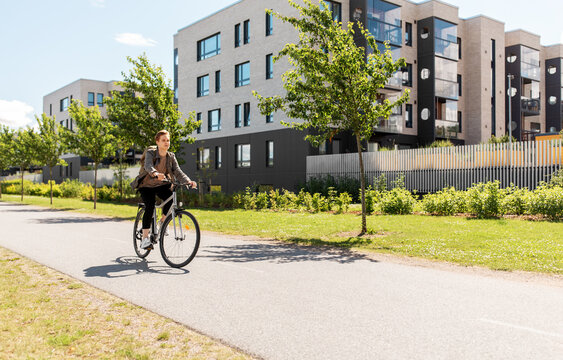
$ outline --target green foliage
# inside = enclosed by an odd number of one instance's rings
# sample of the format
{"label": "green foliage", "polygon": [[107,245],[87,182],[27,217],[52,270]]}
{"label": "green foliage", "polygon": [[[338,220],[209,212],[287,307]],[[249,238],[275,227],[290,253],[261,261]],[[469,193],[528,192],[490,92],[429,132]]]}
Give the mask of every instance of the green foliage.
{"label": "green foliage", "polygon": [[403,188],[396,187],[389,191],[382,194],[379,204],[382,213],[387,214],[412,214],[416,201],[411,192]]}
{"label": "green foliage", "polygon": [[561,169],[556,172],[552,174],[550,180],[547,185],[549,187],[562,187],[563,189],[563,169]]}
{"label": "green foliage", "polygon": [[[4,170],[10,167],[13,163],[13,154],[14,148],[15,134],[13,130],[6,126],[0,123],[0,173]],[[0,199],[2,195],[2,189],[0,186]]]}
{"label": "green foliage", "polygon": [[337,208],[337,212],[338,214],[342,213],[346,213],[348,210],[348,208],[352,201],[352,197],[347,193],[340,193],[339,197],[336,200]]}
{"label": "green foliage", "polygon": [[555,186],[553,187],[541,186],[533,192],[529,198],[529,210],[531,214],[540,214],[545,216],[552,220],[563,220],[563,187]]}
{"label": "green foliage", "polygon": [[510,187],[504,190],[504,196],[501,201],[501,214],[519,215],[527,214],[529,206],[531,193],[527,188],[517,188],[513,183]]}
{"label": "green foliage", "polygon": [[450,147],[454,147],[454,144],[449,140],[437,140],[435,141],[429,145],[429,148],[441,148]]}
{"label": "green foliage", "polygon": [[493,182],[483,183],[476,184],[467,191],[467,204],[469,212],[480,218],[488,218],[497,217],[502,213],[501,204],[505,193],[500,188],[500,183],[498,180]]}
{"label": "green foliage", "polygon": [[33,165],[38,165],[38,157],[35,149],[40,140],[32,127],[26,129],[21,129],[17,131],[13,145],[13,150],[12,154],[13,158],[13,164],[19,166],[22,176],[21,182],[22,182],[20,189],[22,189],[21,198],[23,200],[24,193],[23,188],[23,170]]}
{"label": "green foliage", "polygon": [[174,101],[174,93],[172,89],[170,80],[166,78],[165,74],[161,66],[155,66],[148,59],[145,54],[135,58],[127,57],[128,62],[134,67],[127,74],[122,71],[123,81],[115,83],[123,89],[123,94],[118,91],[113,91],[112,96],[104,99],[107,106],[109,119],[115,123],[121,130],[126,140],[143,150],[154,143],[154,137],[158,131],[165,129],[170,132],[170,151],[177,152],[180,148],[182,141],[191,143],[195,140],[188,136],[199,127],[200,122],[195,121],[195,112],[190,113],[187,118],[183,118]]}
{"label": "green foliage", "polygon": [[330,175],[319,177],[311,177],[304,184],[300,186],[300,189],[313,194],[318,192],[324,196],[329,198],[329,192],[331,188],[335,190],[337,194],[344,192],[350,193],[353,197],[354,201],[359,202],[360,196],[360,181],[351,177],[340,177],[336,178]]}
{"label": "green foliage", "polygon": [[[504,135],[499,137],[495,137],[495,135],[492,135],[490,139],[489,139],[487,143],[489,144],[493,144],[508,143],[510,140],[510,136],[507,134]],[[512,142],[517,142],[516,138],[512,137]]]}
{"label": "green foliage", "polygon": [[381,174],[376,178],[374,178],[374,190],[381,192],[383,192],[387,190],[387,179],[385,174]]}
{"label": "green foliage", "polygon": [[466,212],[466,199],[465,192],[457,191],[453,187],[449,187],[442,190],[437,193],[425,195],[422,201],[422,208],[425,212],[436,215],[445,216]]}

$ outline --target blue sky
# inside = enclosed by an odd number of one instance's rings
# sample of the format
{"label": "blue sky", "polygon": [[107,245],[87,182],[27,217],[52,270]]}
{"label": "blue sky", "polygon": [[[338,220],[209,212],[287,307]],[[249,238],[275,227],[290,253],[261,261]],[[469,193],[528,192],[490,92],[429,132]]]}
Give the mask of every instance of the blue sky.
{"label": "blue sky", "polygon": [[[0,122],[15,128],[34,124],[34,115],[42,112],[42,96],[80,78],[108,81],[121,79],[121,72],[129,69],[126,56],[137,56],[145,52],[152,62],[162,66],[168,77],[172,78],[173,35],[181,28],[233,3],[235,0],[208,0],[204,1],[184,0],[31,0],[6,1],[2,0],[0,6]],[[541,35],[543,46],[562,42],[563,28],[561,17],[563,10],[563,1],[551,0],[446,0],[451,4],[459,7],[459,15],[463,18],[483,14],[504,22],[507,31],[519,28]]]}

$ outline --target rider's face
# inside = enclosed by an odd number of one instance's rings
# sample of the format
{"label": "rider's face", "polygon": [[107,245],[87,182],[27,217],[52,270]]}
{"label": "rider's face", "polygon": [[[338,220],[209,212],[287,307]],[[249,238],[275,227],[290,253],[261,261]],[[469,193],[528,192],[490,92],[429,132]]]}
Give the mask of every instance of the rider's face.
{"label": "rider's face", "polygon": [[170,139],[169,135],[163,135],[161,136],[160,136],[156,143],[160,151],[161,150],[168,150],[170,146]]}

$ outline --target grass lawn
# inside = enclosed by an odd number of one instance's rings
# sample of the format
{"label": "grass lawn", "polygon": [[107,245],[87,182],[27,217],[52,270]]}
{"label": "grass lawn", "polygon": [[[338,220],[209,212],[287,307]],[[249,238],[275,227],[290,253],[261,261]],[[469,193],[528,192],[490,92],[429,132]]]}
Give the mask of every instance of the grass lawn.
{"label": "grass lawn", "polygon": [[250,359],[250,357],[207,337],[194,332],[185,327],[62,274],[19,256],[0,247],[0,354],[0,358],[5,359],[170,359]]}
{"label": "grass lawn", "polygon": [[[439,217],[420,215],[373,215],[367,217],[368,227],[374,235],[367,237],[358,237],[361,217],[355,214],[344,214],[338,215],[323,213],[316,214],[261,211],[192,209],[202,229],[232,234],[251,235],[282,240],[301,244],[328,245],[452,262],[463,265],[476,265],[498,270],[519,270],[563,275],[563,222],[534,221],[515,219],[489,219],[485,220],[462,217]],[[54,207],[133,220],[136,213],[136,206],[98,203],[98,210],[93,211],[93,203],[74,199],[54,199]],[[45,206],[49,206],[49,198],[24,196],[24,203]],[[19,196],[3,195],[3,201],[19,202]]]}

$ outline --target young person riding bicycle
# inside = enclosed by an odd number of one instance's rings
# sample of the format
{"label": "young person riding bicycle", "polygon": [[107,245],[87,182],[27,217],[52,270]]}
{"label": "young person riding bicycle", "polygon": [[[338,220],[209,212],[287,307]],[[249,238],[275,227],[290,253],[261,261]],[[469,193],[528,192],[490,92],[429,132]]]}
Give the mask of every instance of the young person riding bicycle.
{"label": "young person riding bicycle", "polygon": [[[193,181],[183,172],[178,164],[174,153],[168,151],[170,144],[170,136],[169,132],[165,130],[161,130],[155,135],[156,146],[149,147],[144,154],[144,158],[141,162],[141,168],[138,176],[136,180],[137,189],[140,193],[145,205],[145,210],[142,222],[142,237],[141,248],[146,249],[152,246],[149,236],[149,232],[152,221],[156,200],[155,196],[158,196],[161,200],[165,200],[172,196],[172,180],[188,186],[192,188],[197,188],[197,183]],[[169,202],[162,208],[162,217],[158,225],[161,227],[166,215],[173,202]]]}

